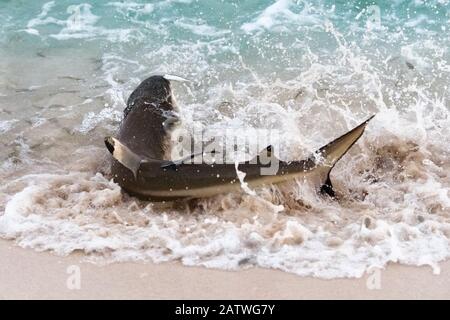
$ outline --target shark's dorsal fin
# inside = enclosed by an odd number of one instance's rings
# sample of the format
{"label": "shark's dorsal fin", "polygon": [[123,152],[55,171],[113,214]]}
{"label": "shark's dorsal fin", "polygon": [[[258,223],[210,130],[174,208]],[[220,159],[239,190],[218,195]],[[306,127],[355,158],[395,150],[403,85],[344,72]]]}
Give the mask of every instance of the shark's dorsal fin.
{"label": "shark's dorsal fin", "polygon": [[265,152],[268,157],[272,157],[272,154],[274,150],[272,145],[267,146],[264,150],[263,149],[260,153],[261,156],[261,153]]}
{"label": "shark's dorsal fin", "polygon": [[261,164],[268,164],[276,159],[277,159],[274,152],[274,147],[271,145],[269,145],[263,149],[255,156],[249,161],[249,163],[254,164],[260,163]]}

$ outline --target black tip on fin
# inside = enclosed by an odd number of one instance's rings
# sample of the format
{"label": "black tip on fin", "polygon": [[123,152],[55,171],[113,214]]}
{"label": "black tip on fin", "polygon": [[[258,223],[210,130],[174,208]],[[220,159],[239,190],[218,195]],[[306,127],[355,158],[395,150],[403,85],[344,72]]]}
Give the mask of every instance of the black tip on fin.
{"label": "black tip on fin", "polygon": [[343,135],[324,146],[317,151],[322,155],[324,159],[324,164],[321,164],[327,167],[327,175],[324,184],[320,187],[320,191],[322,194],[326,194],[333,198],[335,197],[335,193],[330,179],[330,172],[333,168],[337,161],[343,157],[347,152],[358,140],[362,135],[368,122],[376,115],[372,115],[358,126],[352,129]]}
{"label": "black tip on fin", "polygon": [[114,146],[114,140],[110,137],[105,137],[104,140],[106,146],[108,150],[111,154],[113,154],[115,149]]}
{"label": "black tip on fin", "polygon": [[331,197],[334,198],[335,198],[335,194],[330,178],[329,173],[327,177],[327,178],[324,184],[321,186],[320,191],[322,194],[326,194]]}

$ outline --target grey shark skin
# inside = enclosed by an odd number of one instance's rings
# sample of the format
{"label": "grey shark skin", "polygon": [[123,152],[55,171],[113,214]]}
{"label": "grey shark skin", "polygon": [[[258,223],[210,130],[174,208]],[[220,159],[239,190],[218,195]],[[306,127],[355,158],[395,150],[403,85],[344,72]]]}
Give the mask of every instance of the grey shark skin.
{"label": "grey shark skin", "polygon": [[124,111],[124,118],[121,123],[117,138],[135,152],[142,156],[158,159],[164,159],[169,148],[168,143],[170,139],[170,130],[173,124],[177,122],[178,118],[170,83],[164,76],[151,76],[142,82],[131,94],[127,102],[127,106]]}
{"label": "grey shark skin", "polygon": [[[366,126],[373,116],[368,119],[361,124],[320,149],[306,160],[287,162],[277,159],[273,154],[271,145],[250,161],[242,162],[238,164],[223,164],[205,163],[195,164],[184,161],[170,161],[161,159],[162,152],[147,152],[155,149],[151,144],[157,145],[156,151],[161,151],[159,136],[151,136],[146,129],[148,122],[151,129],[160,126],[162,118],[144,117],[147,113],[151,115],[154,110],[148,111],[144,104],[143,110],[132,108],[126,116],[119,132],[118,138],[110,137],[105,138],[106,146],[113,156],[112,173],[116,182],[128,193],[139,198],[157,201],[173,200],[183,198],[201,198],[229,192],[238,191],[242,188],[237,169],[245,174],[244,180],[250,188],[279,183],[297,178],[302,178],[311,182],[323,193],[334,197],[334,193],[330,179],[330,172],[336,163],[362,135]],[[273,161],[278,161],[278,169],[270,175],[261,174],[270,166]],[[152,97],[153,107],[158,107],[158,101],[162,101],[163,105],[167,100]],[[136,117],[133,121],[126,119],[133,115],[133,111]],[[160,93],[170,96],[164,89]]]}

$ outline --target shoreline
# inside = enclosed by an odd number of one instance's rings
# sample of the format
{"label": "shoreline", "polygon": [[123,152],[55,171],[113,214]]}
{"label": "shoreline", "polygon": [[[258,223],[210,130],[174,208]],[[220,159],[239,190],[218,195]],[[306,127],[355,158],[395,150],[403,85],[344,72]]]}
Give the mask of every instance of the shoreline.
{"label": "shoreline", "polygon": [[[158,264],[148,263],[115,263],[104,265],[98,265],[79,261],[84,258],[80,255],[71,255],[67,257],[60,257],[47,252],[41,252],[20,248],[11,241],[0,240],[0,299],[450,299],[450,260],[439,263],[441,270],[440,275],[434,275],[431,267],[417,267],[394,264],[389,264],[385,270],[381,270],[376,278],[367,274],[361,278],[327,280],[309,277],[302,277],[277,270],[256,268],[238,271],[227,271],[197,267],[188,267],[174,262]],[[79,271],[80,289],[76,289],[77,283],[72,281],[74,274]]]}

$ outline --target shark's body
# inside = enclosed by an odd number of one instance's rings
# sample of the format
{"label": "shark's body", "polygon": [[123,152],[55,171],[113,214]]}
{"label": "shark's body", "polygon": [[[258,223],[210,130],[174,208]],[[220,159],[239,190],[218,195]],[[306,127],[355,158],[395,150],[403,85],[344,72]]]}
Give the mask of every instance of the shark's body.
{"label": "shark's body", "polygon": [[[146,110],[149,104],[145,103],[140,109],[129,110],[126,122],[139,126],[122,125],[117,139],[112,137],[105,138],[105,144],[114,157],[112,168],[114,179],[126,192],[137,197],[156,201],[171,200],[183,198],[198,198],[242,190],[242,183],[246,183],[250,188],[279,183],[297,178],[302,178],[311,182],[322,192],[334,196],[329,174],[336,163],[362,135],[367,124],[371,118],[337,139],[321,148],[312,156],[305,160],[288,162],[282,161],[274,157],[271,146],[265,149],[252,160],[235,164],[202,163],[196,164],[190,161],[195,155],[184,160],[176,161],[171,161],[153,156],[163,154],[163,144],[159,141],[152,141],[152,137],[146,127],[155,128],[162,125],[161,118],[145,117],[155,111]],[[277,169],[267,174],[274,161],[277,161]],[[153,102],[152,106],[158,109],[158,105]],[[158,99],[164,103],[168,100]],[[166,103],[162,106],[167,108]]]}

